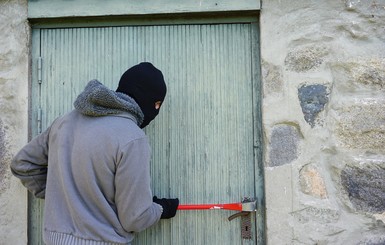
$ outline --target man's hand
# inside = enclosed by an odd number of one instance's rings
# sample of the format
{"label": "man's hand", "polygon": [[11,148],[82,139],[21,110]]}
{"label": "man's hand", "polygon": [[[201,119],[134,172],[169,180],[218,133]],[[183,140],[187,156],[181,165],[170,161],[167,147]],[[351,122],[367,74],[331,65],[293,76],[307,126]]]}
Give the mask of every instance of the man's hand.
{"label": "man's hand", "polygon": [[177,208],[179,204],[179,199],[175,198],[176,199],[170,199],[164,198],[160,199],[155,196],[153,198],[153,202],[154,202],[162,206],[163,210],[161,217],[161,219],[169,219],[175,216],[177,211]]}

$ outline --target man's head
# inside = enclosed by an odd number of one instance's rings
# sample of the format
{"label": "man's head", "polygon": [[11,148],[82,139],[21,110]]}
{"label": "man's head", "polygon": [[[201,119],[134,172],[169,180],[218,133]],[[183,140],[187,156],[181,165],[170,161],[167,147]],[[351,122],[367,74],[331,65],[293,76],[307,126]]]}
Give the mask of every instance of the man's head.
{"label": "man's head", "polygon": [[141,109],[144,115],[144,120],[140,127],[143,128],[146,126],[158,115],[160,106],[164,100],[166,93],[166,85],[161,71],[159,70],[150,63],[146,62],[143,62],[128,69],[121,77],[118,87],[116,91],[124,93],[131,97],[137,102]]}

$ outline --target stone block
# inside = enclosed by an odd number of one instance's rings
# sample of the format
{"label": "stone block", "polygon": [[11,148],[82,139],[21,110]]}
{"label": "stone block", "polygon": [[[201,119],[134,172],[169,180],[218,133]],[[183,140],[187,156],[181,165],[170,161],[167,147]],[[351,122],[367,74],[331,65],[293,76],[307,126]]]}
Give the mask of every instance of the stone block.
{"label": "stone block", "polygon": [[270,152],[269,156],[270,160],[268,164],[271,166],[279,166],[290,163],[298,157],[298,146],[301,135],[297,127],[291,125],[285,124],[280,124],[273,127],[269,146]]}
{"label": "stone block", "polygon": [[262,61],[262,71],[264,90],[264,94],[268,94],[276,92],[282,92],[283,86],[282,70],[281,67],[271,64],[265,61]]}
{"label": "stone block", "polygon": [[[346,10],[350,12],[356,13],[356,15],[348,15],[353,17],[341,27],[342,31],[348,31],[352,37],[367,41],[377,41],[377,40],[381,42],[385,41],[384,29],[385,21],[385,0],[346,0],[345,3]],[[372,45],[375,43],[371,42],[370,44]],[[378,47],[381,48],[382,45]]]}
{"label": "stone block", "polygon": [[318,84],[313,85],[305,85],[301,86],[298,90],[298,96],[304,117],[306,122],[310,124],[314,128],[318,114],[322,111],[329,100],[328,96],[329,96],[328,88],[324,85]]}
{"label": "stone block", "polygon": [[303,167],[300,171],[300,187],[302,192],[308,195],[318,198],[323,199],[327,198],[327,193],[325,183],[323,178],[316,166],[309,164]]}
{"label": "stone block", "polygon": [[312,206],[304,207],[306,208],[291,213],[291,217],[292,221],[291,225],[295,227],[295,231],[294,231],[297,243],[283,243],[286,244],[341,244],[337,242],[339,239],[339,237],[335,235],[341,233],[346,229],[340,226],[339,221],[341,215],[339,211],[327,208],[323,208]]}
{"label": "stone block", "polygon": [[351,203],[354,208],[359,211],[373,213],[380,213],[385,212],[385,183],[384,179],[385,173],[385,162],[384,158],[381,160],[364,160],[356,162],[352,162],[348,164],[342,169],[340,179],[341,177],[341,184]]}
{"label": "stone block", "polygon": [[384,147],[385,143],[385,100],[367,99],[363,99],[350,103],[346,103],[336,108],[336,117],[334,120],[336,125],[335,130],[335,135],[337,136],[339,144],[344,147],[352,149],[373,150],[377,152],[381,152],[385,151]]}
{"label": "stone block", "polygon": [[303,209],[292,213],[292,215],[296,220],[299,223],[303,224],[311,222],[315,222],[320,224],[335,223],[337,222],[340,216],[339,212],[338,211],[324,208],[312,207],[307,207]]}
{"label": "stone block", "polygon": [[381,90],[385,89],[385,59],[373,58],[372,59],[350,60],[345,62],[333,63],[331,67],[334,79],[336,82],[336,86],[339,92],[355,92],[374,91]]}
{"label": "stone block", "polygon": [[374,235],[366,237],[357,243],[357,245],[384,245],[385,243],[385,236],[378,235]]}
{"label": "stone block", "polygon": [[310,46],[306,47],[302,47],[294,50],[288,53],[285,59],[285,64],[289,70],[297,72],[306,72],[318,68],[324,61],[324,57],[328,54],[328,50],[326,48],[315,46]]}

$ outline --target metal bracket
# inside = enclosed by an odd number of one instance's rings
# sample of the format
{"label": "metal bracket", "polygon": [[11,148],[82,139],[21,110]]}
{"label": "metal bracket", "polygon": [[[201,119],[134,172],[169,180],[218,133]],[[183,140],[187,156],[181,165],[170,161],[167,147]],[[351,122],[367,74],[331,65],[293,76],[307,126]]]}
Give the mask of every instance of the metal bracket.
{"label": "metal bracket", "polygon": [[[241,217],[241,233],[242,239],[251,239],[252,237],[251,217],[251,212],[243,211],[230,216],[228,219],[230,221],[238,217]],[[242,201],[242,203],[255,201],[253,199],[245,197]]]}
{"label": "metal bracket", "polygon": [[241,233],[242,239],[251,239],[252,237],[251,217],[251,213],[249,211],[248,215],[245,216],[241,216]]}

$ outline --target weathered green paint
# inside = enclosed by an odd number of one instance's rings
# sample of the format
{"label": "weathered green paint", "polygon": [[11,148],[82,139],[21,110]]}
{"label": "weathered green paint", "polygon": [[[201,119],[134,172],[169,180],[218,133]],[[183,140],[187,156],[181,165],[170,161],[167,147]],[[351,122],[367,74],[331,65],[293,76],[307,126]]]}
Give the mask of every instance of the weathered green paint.
{"label": "weathered green paint", "polygon": [[222,12],[212,13],[203,13],[181,14],[153,15],[138,16],[138,15],[119,17],[113,17],[109,16],[99,17],[70,18],[38,19],[30,19],[30,23],[33,28],[64,28],[87,27],[99,27],[122,26],[155,25],[168,25],[191,24],[205,24],[209,23],[212,24],[235,23],[249,23],[254,21],[259,17],[259,13],[255,11],[241,11],[243,12],[220,13]]}
{"label": "weathered green paint", "polygon": [[[36,111],[40,103],[43,111],[42,124],[43,130],[58,116],[72,109],[73,101],[89,80],[97,78],[113,90],[116,86],[120,76],[128,67],[142,61],[150,61],[163,71],[168,87],[168,93],[159,116],[146,130],[151,142],[153,155],[151,164],[152,186],[154,194],[163,197],[179,197],[182,203],[212,203],[240,201],[244,196],[258,197],[260,211],[253,218],[255,223],[252,241],[240,239],[240,220],[227,221],[227,217],[235,212],[229,211],[180,211],[174,219],[162,221],[156,226],[138,235],[134,244],[257,244],[264,244],[263,181],[261,154],[260,82],[259,77],[258,25],[253,23],[234,24],[179,25],[49,29],[34,29],[33,34],[33,70],[38,56],[43,58],[43,67],[41,93],[41,100],[37,99],[40,90],[33,72],[32,101],[32,125],[36,125]],[[41,222],[41,204],[31,200],[31,213],[33,226],[30,226],[31,244],[38,244]]]}
{"label": "weathered green paint", "polygon": [[262,123],[262,113],[261,109],[262,93],[262,85],[260,81],[261,74],[260,53],[260,47],[259,24],[258,22],[252,22],[251,35],[252,36],[251,43],[251,52],[252,56],[251,61],[252,76],[254,80],[252,84],[253,98],[253,109],[252,107],[253,114],[254,132],[253,130],[254,148],[255,178],[255,190],[258,208],[256,214],[255,224],[257,229],[256,230],[257,244],[265,244],[265,213],[264,172],[263,156],[262,152],[263,146]]}
{"label": "weathered green paint", "polygon": [[132,1],[120,0],[111,0],[107,1],[99,0],[79,0],[75,1],[61,0],[28,0],[28,16],[30,19],[49,18],[74,17],[95,16],[112,16],[135,15],[161,14],[180,13],[210,12],[239,11],[260,10],[260,0],[239,0],[235,1],[231,0],[168,0],[161,1],[151,0]]}

